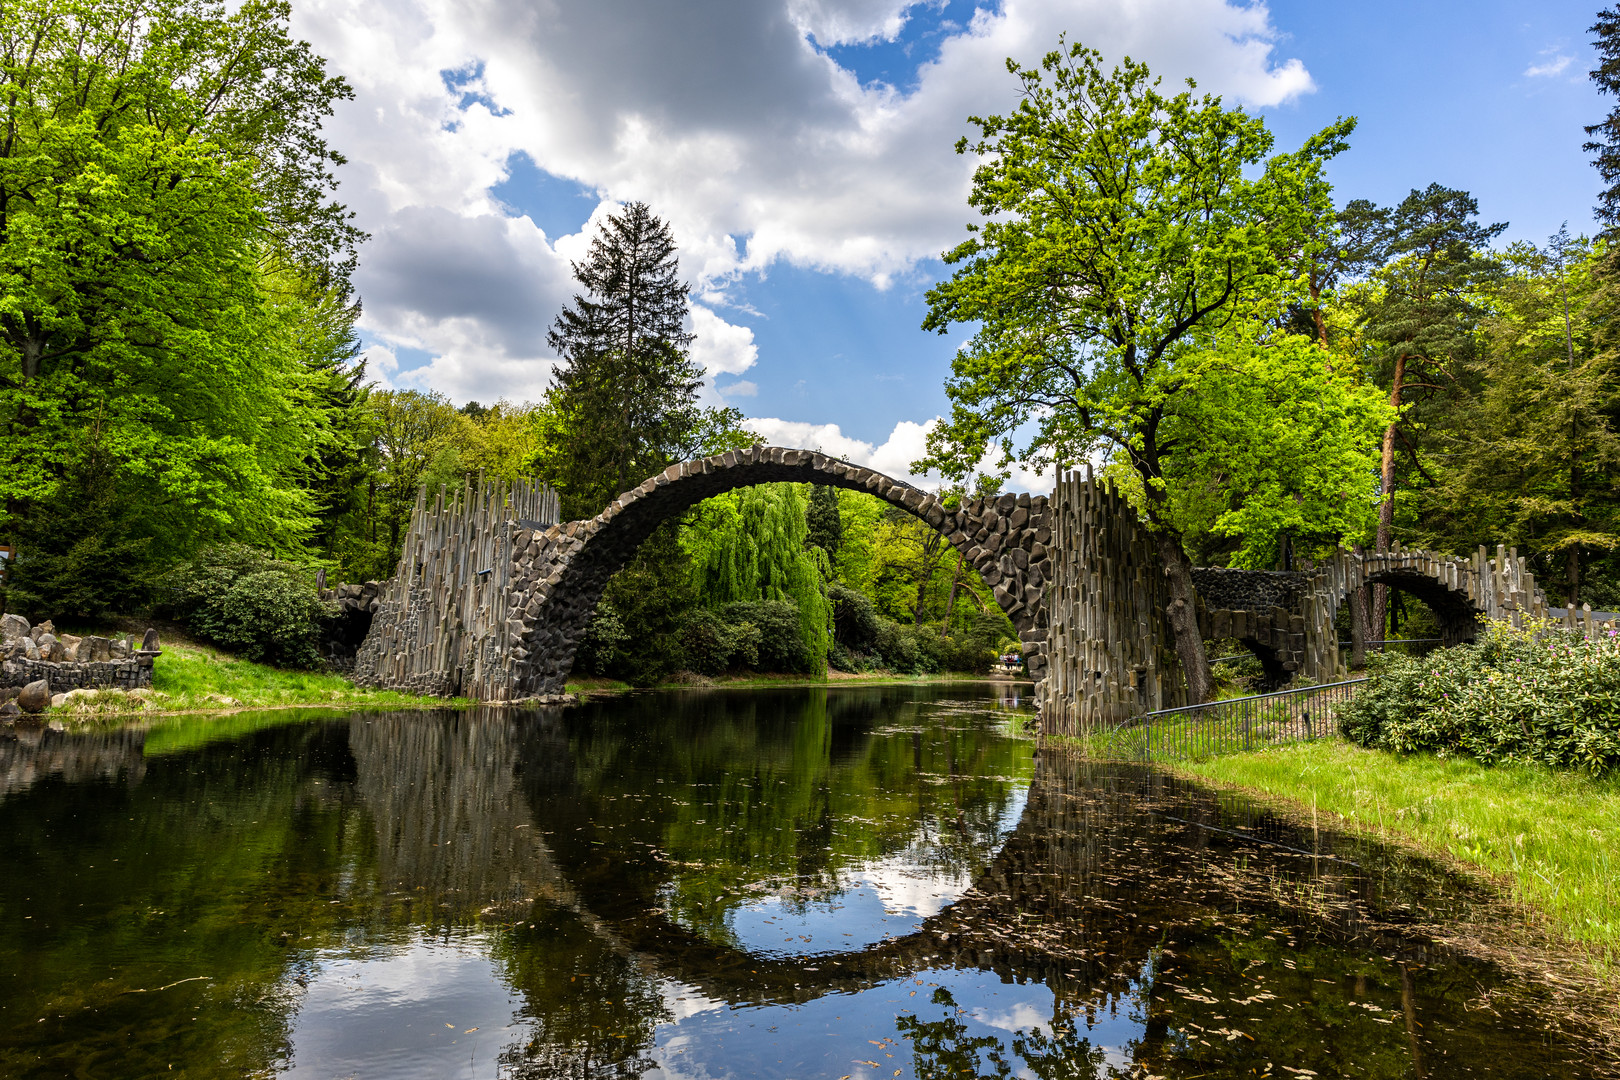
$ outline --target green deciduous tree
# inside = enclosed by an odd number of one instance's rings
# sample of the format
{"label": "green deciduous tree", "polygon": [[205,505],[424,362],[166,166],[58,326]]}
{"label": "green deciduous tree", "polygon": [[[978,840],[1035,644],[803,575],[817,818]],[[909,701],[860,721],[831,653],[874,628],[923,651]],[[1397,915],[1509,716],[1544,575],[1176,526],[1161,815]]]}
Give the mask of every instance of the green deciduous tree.
{"label": "green deciduous tree", "polygon": [[682,544],[690,559],[693,588],[701,602],[714,607],[758,601],[790,601],[797,609],[801,634],[817,671],[823,666],[831,644],[832,614],[825,583],[831,569],[823,549],[808,544],[807,493],[802,484],[774,483],[745,488],[706,500],[696,509],[691,526],[682,531]]}
{"label": "green deciduous tree", "polygon": [[[309,535],[316,506],[305,485],[324,441],[325,409],[315,399],[330,379],[283,320],[287,303],[288,274],[342,294],[358,235],[331,196],[331,167],[341,159],[320,138],[321,121],[348,89],[309,48],[287,34],[288,4],[259,0],[232,7],[206,0],[23,0],[0,17],[0,498],[8,527],[26,534],[78,471],[99,470],[122,503],[142,509],[132,528],[170,559],[222,534],[292,551]],[[84,460],[92,427],[98,461]]]}
{"label": "green deciduous tree", "polygon": [[1208,97],[1163,94],[1144,66],[1129,60],[1109,74],[1097,53],[1078,46],[1046,56],[1038,70],[1007,62],[1024,89],[1013,114],[972,119],[981,137],[957,145],[982,156],[969,202],[986,217],[968,240],[944,256],[957,272],[930,292],[926,328],[944,332],[957,322],[981,326],[953,363],[951,418],[931,431],[927,463],[955,476],[967,475],[994,441],[1002,446],[1003,459],[1066,467],[1103,450],[1122,452],[1143,483],[1144,507],[1167,568],[1175,641],[1194,701],[1207,699],[1214,688],[1196,623],[1190,566],[1169,509],[1167,462],[1181,449],[1162,430],[1166,417],[1190,388],[1183,365],[1209,350],[1251,309],[1300,295],[1297,264],[1322,242],[1333,211],[1321,163],[1343,148],[1354,121],[1342,120],[1312,138],[1296,153],[1267,157],[1274,143],[1262,119]]}

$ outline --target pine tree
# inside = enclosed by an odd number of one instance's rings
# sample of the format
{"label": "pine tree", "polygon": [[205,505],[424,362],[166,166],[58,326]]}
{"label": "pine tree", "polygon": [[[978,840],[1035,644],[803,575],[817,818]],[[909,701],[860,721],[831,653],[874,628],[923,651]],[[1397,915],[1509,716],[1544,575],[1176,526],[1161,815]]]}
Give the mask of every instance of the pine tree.
{"label": "pine tree", "polygon": [[563,361],[546,399],[562,436],[549,444],[539,464],[563,496],[565,517],[592,517],[622,492],[692,452],[702,424],[695,399],[703,370],[686,354],[693,337],[685,328],[689,287],[680,281],[675,240],[668,226],[641,201],[608,218],[591,245],[587,259],[572,268],[583,289],[556,319],[547,341]]}
{"label": "pine tree", "polygon": [[[1600,123],[1584,127],[1587,135],[1597,137],[1584,144],[1583,149],[1596,155],[1593,162],[1606,186],[1594,213],[1605,228],[1600,237],[1611,240],[1620,230],[1620,103]],[[1593,45],[1600,59],[1598,68],[1590,72],[1590,77],[1604,94],[1620,95],[1620,6],[1601,10],[1589,31],[1596,35]]]}
{"label": "pine tree", "polygon": [[[1396,419],[1387,426],[1383,438],[1380,481],[1381,500],[1376,542],[1378,551],[1387,551],[1392,539],[1398,441],[1417,465],[1417,446],[1411,430],[1422,418],[1424,405],[1448,391],[1474,352],[1478,312],[1475,289],[1498,270],[1486,248],[1507,224],[1483,225],[1477,221],[1477,202],[1469,193],[1432,183],[1424,190],[1415,189],[1389,213],[1379,249],[1386,264],[1373,275],[1372,287],[1362,294],[1362,321],[1367,335],[1381,346],[1391,407],[1397,410]],[[1376,586],[1373,597],[1372,626],[1382,636],[1388,589]]]}

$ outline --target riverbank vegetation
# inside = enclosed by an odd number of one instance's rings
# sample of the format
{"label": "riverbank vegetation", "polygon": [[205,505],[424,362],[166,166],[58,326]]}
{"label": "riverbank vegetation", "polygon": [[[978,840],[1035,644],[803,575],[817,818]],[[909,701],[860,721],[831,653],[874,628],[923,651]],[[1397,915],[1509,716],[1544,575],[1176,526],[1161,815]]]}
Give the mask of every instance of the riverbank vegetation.
{"label": "riverbank vegetation", "polygon": [[1477,643],[1439,650],[1419,660],[1394,654],[1375,658],[1372,680],[1357,692],[1338,718],[1344,735],[1358,745],[1404,753],[1431,752],[1444,757],[1469,756],[1487,765],[1514,762],[1574,770],[1601,777],[1620,770],[1620,639],[1608,635],[1588,641],[1579,632],[1544,626],[1520,630],[1504,624],[1492,624]]}
{"label": "riverbank vegetation", "polygon": [[281,709],[300,707],[329,707],[394,709],[460,707],[467,702],[357,687],[340,674],[281,668],[249,661],[203,644],[164,642],[162,655],[155,659],[152,689],[130,693],[81,694],[47,714],[50,719],[76,722],[117,717],[187,713],[218,713],[240,710]]}
{"label": "riverbank vegetation", "polygon": [[1171,766],[1183,775],[1241,789],[1291,806],[1300,819],[1329,828],[1343,828],[1414,847],[1432,856],[1473,867],[1505,886],[1514,898],[1540,914],[1555,934],[1586,949],[1605,972],[1615,975],[1620,957],[1620,830],[1620,777],[1599,778],[1537,764],[1511,762],[1493,766],[1465,757],[1441,757],[1431,753],[1396,754],[1329,739],[1244,754],[1234,754]]}

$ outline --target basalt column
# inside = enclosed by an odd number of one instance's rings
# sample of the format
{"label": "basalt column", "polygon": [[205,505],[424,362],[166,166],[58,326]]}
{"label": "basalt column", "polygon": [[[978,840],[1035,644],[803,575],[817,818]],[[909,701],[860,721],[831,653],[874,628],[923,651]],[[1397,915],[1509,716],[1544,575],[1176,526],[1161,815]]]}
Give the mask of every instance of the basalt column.
{"label": "basalt column", "polygon": [[1142,713],[1185,704],[1185,684],[1173,650],[1164,612],[1169,597],[1161,562],[1147,530],[1113,485],[1095,481],[1088,468],[1084,476],[1076,472],[1060,477],[1051,499],[1053,579],[1046,604],[1050,621],[1047,676],[1040,690],[1042,730],[1049,734],[1069,734],[1118,724]]}

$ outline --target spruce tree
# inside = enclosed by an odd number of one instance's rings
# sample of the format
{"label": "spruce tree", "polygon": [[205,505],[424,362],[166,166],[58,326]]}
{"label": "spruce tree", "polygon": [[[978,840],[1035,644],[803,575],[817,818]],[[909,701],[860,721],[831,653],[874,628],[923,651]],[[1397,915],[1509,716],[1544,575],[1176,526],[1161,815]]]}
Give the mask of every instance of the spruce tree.
{"label": "spruce tree", "polygon": [[[1595,216],[1603,226],[1602,239],[1612,239],[1620,230],[1620,104],[1616,104],[1602,122],[1585,127],[1586,134],[1595,137],[1582,148],[1595,155],[1593,162],[1606,186],[1595,209]],[[1593,45],[1600,59],[1599,66],[1589,74],[1602,93],[1620,96],[1620,6],[1601,10],[1589,31],[1596,35]]]}
{"label": "spruce tree", "polygon": [[572,265],[582,290],[556,319],[547,341],[562,361],[546,401],[565,436],[552,442],[542,466],[561,493],[567,518],[594,516],[617,495],[692,452],[702,419],[695,399],[703,370],[687,356],[692,336],[685,328],[689,287],[680,281],[675,240],[669,227],[642,202],[633,202],[604,222],[584,262]]}

